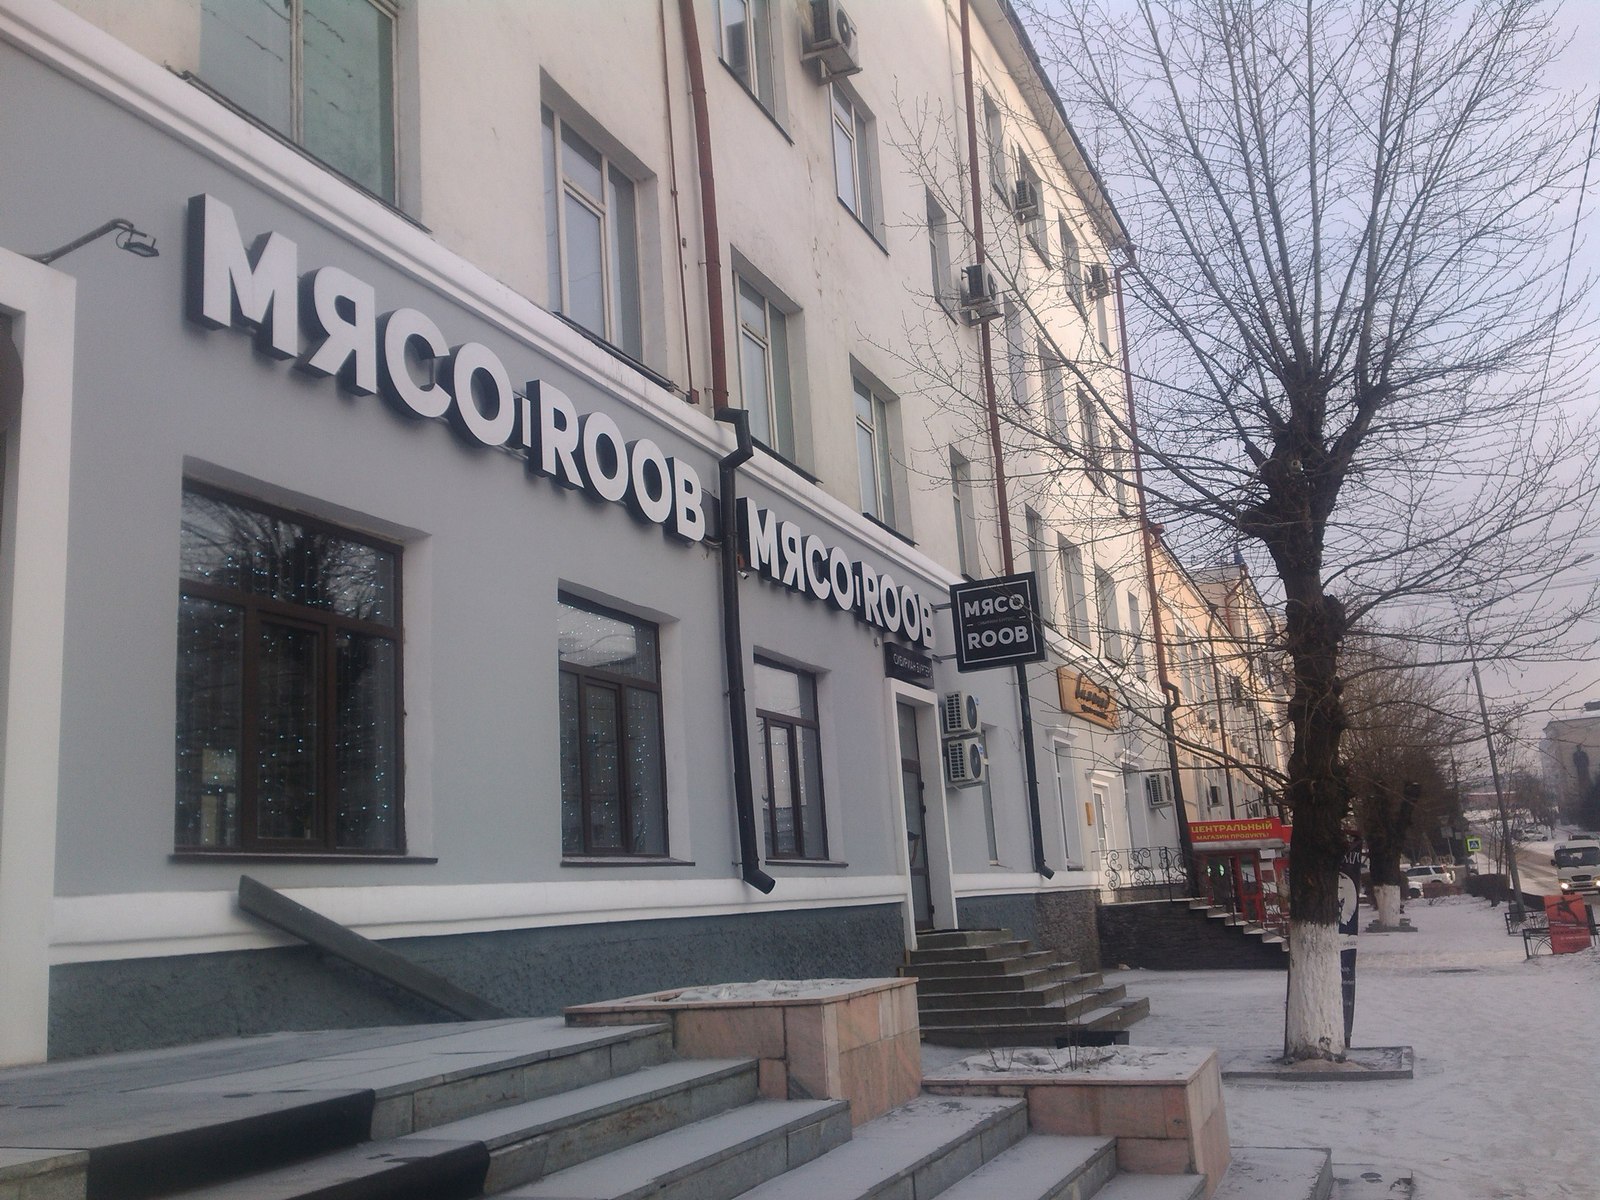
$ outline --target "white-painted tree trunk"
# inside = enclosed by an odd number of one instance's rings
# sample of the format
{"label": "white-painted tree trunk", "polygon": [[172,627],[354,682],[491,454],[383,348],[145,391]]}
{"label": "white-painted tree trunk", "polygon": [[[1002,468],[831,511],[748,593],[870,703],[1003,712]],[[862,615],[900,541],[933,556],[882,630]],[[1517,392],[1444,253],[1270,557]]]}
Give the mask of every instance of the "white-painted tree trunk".
{"label": "white-painted tree trunk", "polygon": [[1379,924],[1392,927],[1398,925],[1400,918],[1401,895],[1399,886],[1391,884],[1375,885],[1374,892],[1377,910],[1377,919]]}
{"label": "white-painted tree trunk", "polygon": [[1336,924],[1317,924],[1290,920],[1290,973],[1286,1010],[1285,1056],[1294,1059],[1321,1058],[1343,1058],[1345,1050],[1339,949],[1342,942]]}

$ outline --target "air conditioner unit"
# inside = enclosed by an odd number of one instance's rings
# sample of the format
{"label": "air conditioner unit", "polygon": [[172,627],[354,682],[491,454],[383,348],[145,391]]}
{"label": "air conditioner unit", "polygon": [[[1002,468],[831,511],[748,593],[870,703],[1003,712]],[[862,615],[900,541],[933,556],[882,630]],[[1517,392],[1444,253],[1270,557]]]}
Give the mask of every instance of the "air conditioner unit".
{"label": "air conditioner unit", "polygon": [[943,695],[940,707],[940,723],[942,736],[946,738],[978,734],[981,730],[979,714],[979,704],[976,696],[964,691],[951,691]]}
{"label": "air conditioner unit", "polygon": [[1040,211],[1040,201],[1037,187],[1031,179],[1024,177],[1016,179],[1012,208],[1013,214],[1020,222],[1038,218]]}
{"label": "air conditioner unit", "polygon": [[1103,265],[1097,263],[1090,265],[1086,273],[1086,285],[1088,296],[1092,299],[1100,299],[1109,296],[1111,289],[1111,283],[1109,274]]}
{"label": "air conditioner unit", "polygon": [[946,781],[951,787],[962,788],[980,785],[986,776],[987,766],[985,746],[982,738],[952,738],[944,743],[944,753]]}
{"label": "air conditioner unit", "polygon": [[858,54],[857,31],[853,21],[835,0],[810,0],[808,21],[803,33],[803,60],[817,63],[822,83],[837,77],[858,73],[861,69]]}
{"label": "air conditioner unit", "polygon": [[960,304],[968,324],[975,325],[1000,317],[999,289],[998,281],[987,265],[973,264],[962,268],[959,273],[960,295]]}
{"label": "air conditioner unit", "polygon": [[1157,808],[1171,804],[1173,799],[1171,779],[1169,774],[1154,772],[1144,775],[1144,787],[1148,807]]}

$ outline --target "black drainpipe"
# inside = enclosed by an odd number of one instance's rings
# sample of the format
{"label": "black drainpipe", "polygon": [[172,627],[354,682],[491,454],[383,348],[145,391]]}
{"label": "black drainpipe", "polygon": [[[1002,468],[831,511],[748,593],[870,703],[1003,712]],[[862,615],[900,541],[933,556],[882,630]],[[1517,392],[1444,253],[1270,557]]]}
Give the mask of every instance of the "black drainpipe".
{"label": "black drainpipe", "polygon": [[716,420],[732,425],[737,439],[736,449],[719,459],[722,618],[735,795],[741,875],[745,883],[764,894],[773,892],[776,880],[761,869],[753,793],[749,727],[740,618],[736,478],[737,470],[755,453],[746,410],[725,407],[716,412]]}

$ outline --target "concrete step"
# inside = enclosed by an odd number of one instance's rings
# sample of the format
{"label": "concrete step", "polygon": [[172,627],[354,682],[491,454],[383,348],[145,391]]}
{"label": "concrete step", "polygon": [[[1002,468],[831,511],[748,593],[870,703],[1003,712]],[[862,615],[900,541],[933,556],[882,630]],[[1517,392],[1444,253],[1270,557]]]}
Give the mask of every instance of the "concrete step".
{"label": "concrete step", "polygon": [[1069,1020],[1034,1019],[1008,1023],[988,1022],[946,1026],[925,1026],[922,1040],[936,1045],[982,1048],[1006,1046],[1030,1046],[1053,1047],[1058,1039],[1071,1039],[1085,1031],[1110,1032],[1123,1030],[1148,1014],[1148,998],[1120,1000],[1113,1004],[1088,1010]]}
{"label": "concrete step", "polygon": [[[858,1128],[852,1140],[804,1167],[774,1179],[748,1193],[742,1200],[904,1200],[934,1196],[1023,1139],[1027,1133],[1026,1101],[1019,1099],[922,1096]],[[995,1193],[992,1200],[1011,1200],[1007,1193]]]}
{"label": "concrete step", "polygon": [[493,1108],[566,1090],[663,1062],[673,1057],[670,1028],[666,1025],[569,1027],[562,1018],[539,1018],[501,1023],[470,1025],[457,1031],[383,1046],[217,1075],[149,1089],[139,1094],[196,1095],[222,1093],[367,1090],[374,1096],[371,1127],[364,1136],[380,1140],[422,1130]]}
{"label": "concrete step", "polygon": [[481,1195],[490,1158],[482,1143],[415,1137],[361,1145],[309,1160],[182,1193],[183,1200],[466,1200]]}
{"label": "concrete step", "polygon": [[844,1101],[757,1101],[735,1110],[664,1133],[499,1194],[506,1197],[553,1200],[729,1200],[848,1141],[851,1135],[849,1104]]}
{"label": "concrete step", "polygon": [[951,1008],[1021,1006],[1038,1007],[1064,1001],[1097,983],[1101,978],[1097,975],[1083,977],[1089,981],[1080,987],[1069,980],[1031,989],[1020,989],[1001,991],[964,990],[944,991],[926,991],[918,987],[918,1008],[924,1014]]}
{"label": "concrete step", "polygon": [[1021,991],[1070,982],[1077,974],[1076,963],[1069,962],[1011,972],[967,973],[959,974],[924,974],[902,967],[899,972],[902,977],[911,976],[916,978],[919,997],[924,993],[935,994],[993,991]]}
{"label": "concrete step", "polygon": [[1334,1193],[1335,1184],[1330,1150],[1318,1148],[1233,1147],[1230,1165],[1212,1200],[1328,1200]]}
{"label": "concrete step", "polygon": [[[353,1148],[356,1156],[385,1152],[374,1144],[479,1112],[650,1066],[672,1053],[665,1026],[570,1029],[558,1018],[272,1036],[169,1051],[154,1051],[8,1073],[0,1083],[0,1141],[10,1146],[84,1148],[85,1195],[91,1200],[137,1200],[215,1185]],[[390,1167],[369,1163],[348,1168],[357,1175]]]}
{"label": "concrete step", "polygon": [[919,1015],[923,1028],[976,1023],[987,1021],[1008,1024],[1036,1021],[1074,1021],[1084,1012],[1107,1007],[1126,998],[1126,988],[1121,984],[1072,995],[1057,1003],[1041,1006],[1011,1005],[990,1005],[951,1009],[941,1008],[920,1010]]}
{"label": "concrete step", "polygon": [[944,1200],[1072,1200],[1104,1194],[1102,1190],[1117,1172],[1115,1139],[1031,1134],[942,1193]]}
{"label": "concrete step", "polygon": [[753,1102],[757,1096],[757,1068],[754,1060],[684,1060],[655,1065],[622,1077],[466,1118],[411,1137],[421,1139],[444,1137],[480,1143],[486,1147],[490,1162],[483,1190],[493,1193],[523,1184],[646,1139]]}
{"label": "concrete step", "polygon": [[1033,952],[1032,942],[1025,940],[1011,940],[990,942],[974,945],[947,945],[924,949],[920,948],[906,952],[907,963],[913,969],[925,965],[941,965],[945,963],[981,961],[1021,957]]}
{"label": "concrete step", "polygon": [[970,960],[935,959],[920,961],[913,966],[902,966],[899,973],[903,976],[910,975],[920,978],[991,977],[1017,974],[1056,965],[1058,960],[1054,952],[1046,950],[1020,954],[1008,958]]}
{"label": "concrete step", "polygon": [[[1116,1176],[1098,1192],[1093,1194],[1095,1200],[1204,1200],[1206,1180],[1204,1176],[1184,1174],[1175,1175],[1137,1174],[1122,1173]],[[1272,1200],[1295,1200],[1288,1196],[1275,1196]]]}
{"label": "concrete step", "polygon": [[968,929],[928,931],[917,934],[918,949],[932,949],[944,946],[970,946],[988,944],[1012,939],[1011,930],[999,928],[991,929]]}

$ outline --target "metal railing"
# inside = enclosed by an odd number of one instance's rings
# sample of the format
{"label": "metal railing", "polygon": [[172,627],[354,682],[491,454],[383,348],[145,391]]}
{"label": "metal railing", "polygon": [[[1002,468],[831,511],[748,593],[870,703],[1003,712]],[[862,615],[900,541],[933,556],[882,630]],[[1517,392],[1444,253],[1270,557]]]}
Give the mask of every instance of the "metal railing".
{"label": "metal railing", "polygon": [[1160,889],[1169,899],[1187,895],[1188,878],[1181,850],[1176,846],[1107,849],[1101,852],[1102,886],[1113,891],[1132,889]]}

